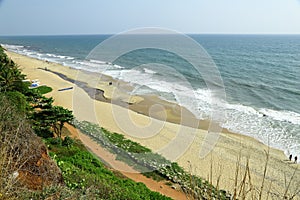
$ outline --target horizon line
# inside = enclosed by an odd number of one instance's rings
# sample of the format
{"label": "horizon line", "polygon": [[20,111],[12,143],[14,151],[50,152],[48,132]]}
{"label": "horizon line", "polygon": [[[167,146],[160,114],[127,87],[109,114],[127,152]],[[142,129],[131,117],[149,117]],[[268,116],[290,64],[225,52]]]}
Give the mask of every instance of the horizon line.
{"label": "horizon line", "polygon": [[[30,36],[87,36],[106,35],[116,35],[120,33],[66,33],[64,34],[12,34],[0,34],[0,37],[14,37],[21,36],[19,37],[25,36],[23,37]],[[200,33],[184,33],[178,32],[179,34],[192,35],[300,35],[300,33],[218,33],[214,32]]]}

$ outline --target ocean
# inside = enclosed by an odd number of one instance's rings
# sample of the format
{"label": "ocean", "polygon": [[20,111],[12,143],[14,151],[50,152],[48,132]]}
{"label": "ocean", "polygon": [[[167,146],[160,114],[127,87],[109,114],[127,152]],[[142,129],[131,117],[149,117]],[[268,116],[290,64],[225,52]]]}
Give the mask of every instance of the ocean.
{"label": "ocean", "polygon": [[[188,35],[201,45],[208,53],[216,64],[219,70],[224,83],[226,94],[226,120],[222,126],[232,131],[253,137],[268,145],[282,150],[287,154],[300,155],[300,35]],[[0,36],[0,42],[5,48],[18,53],[43,60],[51,61],[79,69],[93,71],[102,65],[105,69],[103,73],[140,86],[135,92],[139,94],[156,94],[170,101],[177,101],[181,99],[178,103],[189,109],[200,119],[209,119],[211,112],[211,94],[204,81],[196,74],[194,69],[184,60],[180,59],[170,52],[152,49],[145,49],[131,52],[119,58],[112,65],[104,60],[100,62],[96,60],[86,59],[92,49],[101,42],[110,37],[110,35],[77,35],[75,36]],[[179,75],[182,75],[191,84],[194,94],[193,98],[189,97]],[[172,70],[163,66],[171,66]]]}

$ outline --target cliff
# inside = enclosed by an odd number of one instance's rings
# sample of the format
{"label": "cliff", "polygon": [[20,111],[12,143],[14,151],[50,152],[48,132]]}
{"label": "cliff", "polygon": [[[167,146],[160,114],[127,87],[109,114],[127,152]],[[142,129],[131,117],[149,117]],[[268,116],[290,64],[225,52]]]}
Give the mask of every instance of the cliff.
{"label": "cliff", "polygon": [[14,196],[17,191],[21,192],[20,188],[34,190],[41,190],[46,186],[63,184],[62,173],[54,161],[48,156],[47,148],[41,139],[35,135],[28,122],[22,114],[17,113],[14,108],[4,97],[0,97],[0,173],[0,197],[4,195]]}

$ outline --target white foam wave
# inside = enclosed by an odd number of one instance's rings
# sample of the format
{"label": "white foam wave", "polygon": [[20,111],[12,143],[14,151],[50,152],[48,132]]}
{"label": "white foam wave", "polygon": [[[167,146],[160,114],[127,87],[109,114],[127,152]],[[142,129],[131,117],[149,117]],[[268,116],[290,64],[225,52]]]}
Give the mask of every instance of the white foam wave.
{"label": "white foam wave", "polygon": [[[223,127],[228,129],[234,132],[244,134],[255,138],[266,144],[284,151],[288,149],[292,153],[300,155],[300,114],[289,111],[279,111],[268,109],[258,109],[253,107],[240,104],[231,104],[227,102],[223,102],[223,104],[215,104],[214,105],[214,109],[221,109],[226,112]],[[207,119],[211,117],[213,112],[212,103],[216,101],[212,96],[212,92],[207,89],[197,89],[194,93],[195,97],[181,92],[177,93],[177,94],[181,95],[179,103],[193,112],[199,119]],[[179,87],[178,85],[173,83],[172,87],[173,89]],[[226,106],[217,108],[215,106],[221,106]]]}
{"label": "white foam wave", "polygon": [[144,68],[145,73],[154,74],[158,73],[154,71],[146,68]]}
{"label": "white foam wave", "polygon": [[69,61],[76,59],[72,56],[58,55],[50,53],[43,53],[28,49],[29,46],[25,47],[26,46],[16,45],[10,45],[4,44],[3,46],[9,50],[20,54],[35,58],[42,60],[47,60],[58,63],[63,64],[66,60],[70,60]]}
{"label": "white foam wave", "polygon": [[103,61],[95,60],[92,59],[88,61],[91,61],[89,62],[100,64],[111,64]]}
{"label": "white foam wave", "polygon": [[48,53],[44,55],[48,56],[46,57],[53,58],[58,58],[64,60],[64,59],[68,60],[72,60],[76,58],[69,56],[57,55]]}
{"label": "white foam wave", "polygon": [[119,65],[113,64],[114,67],[118,69],[123,69],[125,68]]}
{"label": "white foam wave", "polygon": [[24,48],[24,46],[20,45],[13,45],[5,44],[1,44],[1,46],[3,46],[5,48],[13,51],[14,50],[19,50]]}
{"label": "white foam wave", "polygon": [[47,53],[46,55],[50,57],[55,57],[57,55]]}
{"label": "white foam wave", "polygon": [[257,110],[252,107],[248,106],[245,106],[241,104],[231,104],[227,103],[226,105],[226,109],[235,110],[242,112],[242,113],[254,115],[258,117],[262,117],[264,115],[260,113]]}
{"label": "white foam wave", "polygon": [[279,111],[263,108],[265,109],[260,109],[259,111],[264,114],[264,115],[272,118],[279,121],[292,123],[296,125],[300,125],[300,114],[290,111]]}

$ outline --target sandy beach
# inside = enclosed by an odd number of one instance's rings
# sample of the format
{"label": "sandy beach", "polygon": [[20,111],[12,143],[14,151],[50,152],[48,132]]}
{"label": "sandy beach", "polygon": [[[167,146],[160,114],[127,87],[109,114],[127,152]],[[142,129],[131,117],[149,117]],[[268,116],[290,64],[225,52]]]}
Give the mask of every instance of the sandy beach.
{"label": "sandy beach", "polygon": [[[227,130],[222,131],[212,151],[203,158],[199,156],[200,150],[210,148],[210,142],[204,142],[207,135],[208,121],[199,121],[188,110],[177,105],[160,99],[155,96],[145,96],[129,95],[134,88],[126,82],[115,80],[110,77],[93,73],[87,73],[64,66],[31,58],[7,51],[8,56],[18,64],[28,79],[38,79],[41,83],[52,87],[53,91],[46,96],[55,98],[55,104],[63,106],[74,111],[75,117],[79,120],[94,122],[111,131],[123,134],[128,138],[141,144],[177,163],[191,173],[210,181],[221,189],[227,190],[234,194],[234,188],[238,188],[238,193],[249,189],[260,190],[263,182],[263,199],[267,198],[267,192],[270,191],[269,199],[282,199],[284,194],[291,196],[299,191],[300,179],[299,165],[291,163],[281,150],[271,148],[255,139],[241,134],[233,133]],[[242,184],[245,174],[248,181],[244,188]],[[57,90],[73,86],[72,90],[59,91]],[[264,171],[266,162],[268,162],[266,174]],[[300,199],[299,193],[293,199]],[[120,171],[125,169],[115,167]],[[245,163],[249,159],[249,166]],[[267,151],[269,156],[267,160]]]}

